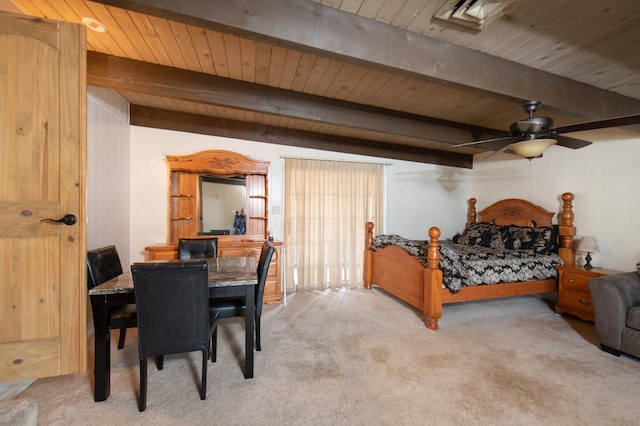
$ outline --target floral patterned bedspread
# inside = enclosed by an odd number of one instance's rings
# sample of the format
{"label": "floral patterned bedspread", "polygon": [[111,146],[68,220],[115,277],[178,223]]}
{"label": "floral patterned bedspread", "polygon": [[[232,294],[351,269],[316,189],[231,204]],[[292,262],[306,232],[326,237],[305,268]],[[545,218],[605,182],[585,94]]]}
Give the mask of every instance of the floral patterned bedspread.
{"label": "floral patterned bedspread", "polygon": [[[563,263],[561,258],[556,253],[542,254],[532,250],[519,250],[499,249],[481,246],[472,246],[454,243],[450,240],[441,240],[440,245],[440,267],[443,271],[443,281],[445,286],[455,293],[465,286],[548,279],[557,277],[557,272],[554,267]],[[411,240],[395,235],[380,235],[375,237],[371,249],[375,251],[390,245],[395,245],[414,255],[426,268],[427,262],[428,241],[420,240]]]}

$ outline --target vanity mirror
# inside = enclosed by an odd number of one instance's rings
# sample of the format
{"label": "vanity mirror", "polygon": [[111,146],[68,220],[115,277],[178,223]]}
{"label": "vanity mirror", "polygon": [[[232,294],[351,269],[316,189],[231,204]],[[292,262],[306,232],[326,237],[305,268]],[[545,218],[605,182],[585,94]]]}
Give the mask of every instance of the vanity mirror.
{"label": "vanity mirror", "polygon": [[205,174],[201,174],[200,179],[200,188],[201,200],[198,218],[198,235],[237,235],[246,234],[246,227],[242,227],[236,226],[242,209],[246,209],[246,180],[244,176],[225,178]]}

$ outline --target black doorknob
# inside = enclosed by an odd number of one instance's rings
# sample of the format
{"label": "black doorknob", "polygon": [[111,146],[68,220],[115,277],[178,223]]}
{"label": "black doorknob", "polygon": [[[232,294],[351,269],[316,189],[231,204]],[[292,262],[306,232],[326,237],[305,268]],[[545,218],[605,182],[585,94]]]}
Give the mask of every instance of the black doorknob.
{"label": "black doorknob", "polygon": [[54,219],[46,218],[48,219],[43,219],[39,222],[63,223],[68,226],[74,225],[77,221],[77,217],[75,215],[71,214],[66,214],[66,215],[59,219]]}

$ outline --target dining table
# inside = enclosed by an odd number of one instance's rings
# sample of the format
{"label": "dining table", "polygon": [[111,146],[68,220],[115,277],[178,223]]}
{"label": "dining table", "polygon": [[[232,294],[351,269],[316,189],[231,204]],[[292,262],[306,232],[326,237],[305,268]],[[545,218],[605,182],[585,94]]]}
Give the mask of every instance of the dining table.
{"label": "dining table", "polygon": [[[94,370],[94,398],[96,402],[106,400],[110,394],[110,355],[111,348],[110,337],[111,331],[110,312],[116,307],[135,303],[134,285],[131,273],[128,271],[89,290],[89,295],[92,309],[95,333]],[[246,302],[245,341],[245,362],[244,375],[246,379],[253,377],[254,372],[253,357],[254,353],[255,309],[255,289],[258,282],[256,262],[254,257],[207,258],[209,281],[209,299],[236,297],[244,297]],[[178,262],[182,260],[159,260],[150,262],[156,263],[167,262]]]}

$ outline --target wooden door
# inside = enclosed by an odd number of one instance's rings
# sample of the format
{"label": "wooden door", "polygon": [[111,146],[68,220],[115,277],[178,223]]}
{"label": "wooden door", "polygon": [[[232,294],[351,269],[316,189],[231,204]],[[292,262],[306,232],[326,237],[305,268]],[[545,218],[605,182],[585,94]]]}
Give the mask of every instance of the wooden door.
{"label": "wooden door", "polygon": [[[86,371],[86,317],[87,297],[84,260],[86,248],[85,228],[86,86],[86,29],[79,25],[4,13],[0,13],[0,165],[0,382],[46,377]],[[75,215],[78,222],[69,226],[60,223],[42,222],[46,218],[58,219],[67,214]]]}

